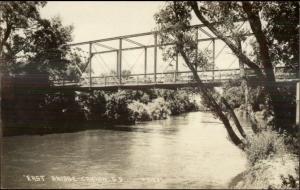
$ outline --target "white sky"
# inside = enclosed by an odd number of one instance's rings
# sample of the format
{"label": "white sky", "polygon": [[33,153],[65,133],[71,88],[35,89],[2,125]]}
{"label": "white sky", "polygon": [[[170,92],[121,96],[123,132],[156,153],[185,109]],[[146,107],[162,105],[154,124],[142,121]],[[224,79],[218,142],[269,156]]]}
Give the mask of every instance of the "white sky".
{"label": "white sky", "polygon": [[[79,42],[99,39],[124,35],[147,32],[154,30],[155,24],[153,16],[158,10],[164,6],[165,2],[159,1],[143,1],[145,2],[133,1],[120,2],[112,1],[64,1],[50,1],[41,11],[42,18],[50,18],[56,16],[60,16],[64,25],[68,25],[72,24],[74,26],[73,37],[73,42]],[[122,68],[125,69],[129,69],[134,73],[143,73],[144,64],[144,57],[142,49],[136,51],[123,53]],[[93,65],[94,75],[98,75],[101,73],[107,73],[111,70],[116,68],[116,61],[115,54],[104,54],[93,57]],[[225,48],[221,55],[216,60],[217,68],[238,68],[238,62],[230,53],[229,49]],[[159,52],[158,61],[158,72],[162,72],[172,68],[172,66],[168,67],[168,62],[163,62]],[[148,61],[147,68],[148,72],[153,72],[153,50],[149,49],[147,63]],[[223,48],[224,43],[216,41],[216,54]],[[188,70],[183,65],[182,61],[179,61],[179,70]],[[144,43],[149,44],[149,39],[146,38],[139,41]],[[195,19],[195,24],[198,24],[197,20]],[[207,43],[202,45],[207,47]],[[109,46],[114,44],[105,44]],[[95,47],[95,50],[101,50]],[[81,48],[86,49],[86,47]]]}

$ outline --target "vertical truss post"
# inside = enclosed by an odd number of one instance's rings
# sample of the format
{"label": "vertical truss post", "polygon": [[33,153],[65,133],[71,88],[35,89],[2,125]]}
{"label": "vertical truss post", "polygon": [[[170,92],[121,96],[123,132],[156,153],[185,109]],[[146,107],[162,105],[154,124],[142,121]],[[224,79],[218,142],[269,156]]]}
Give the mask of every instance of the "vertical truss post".
{"label": "vertical truss post", "polygon": [[198,67],[198,27],[196,27],[196,56],[195,69],[197,73]]}
{"label": "vertical truss post", "polygon": [[147,73],[147,49],[145,46],[144,51],[144,78],[146,81]]}
{"label": "vertical truss post", "polygon": [[298,70],[299,68],[298,78],[300,78],[300,62],[298,62]]}
{"label": "vertical truss post", "polygon": [[118,66],[118,71],[117,74],[118,72],[119,82],[120,86],[122,83],[122,40],[120,37],[119,42],[119,54],[118,59],[119,57]]}
{"label": "vertical truss post", "polygon": [[212,79],[213,81],[215,77],[215,40],[213,39],[212,43],[213,41],[213,62],[212,71],[213,69],[212,76],[213,74]]}
{"label": "vertical truss post", "polygon": [[[116,78],[118,78],[119,74],[119,50],[116,50],[116,57],[117,55],[116,64]],[[113,77],[114,77],[114,76],[113,75]]]}
{"label": "vertical truss post", "polygon": [[296,88],[296,92],[297,90],[296,95],[296,106],[297,104],[296,113],[296,128],[297,126],[299,131],[300,125],[300,82],[298,82]]}
{"label": "vertical truss post", "polygon": [[178,70],[178,53],[176,53],[176,56],[175,65],[176,63],[175,68],[175,73],[174,82],[178,81],[177,80]]}
{"label": "vertical truss post", "polygon": [[92,43],[89,43],[89,86],[91,89],[92,85]]}
{"label": "vertical truss post", "polygon": [[157,69],[157,33],[154,33],[154,83],[156,83],[156,79],[157,75],[156,77]]}

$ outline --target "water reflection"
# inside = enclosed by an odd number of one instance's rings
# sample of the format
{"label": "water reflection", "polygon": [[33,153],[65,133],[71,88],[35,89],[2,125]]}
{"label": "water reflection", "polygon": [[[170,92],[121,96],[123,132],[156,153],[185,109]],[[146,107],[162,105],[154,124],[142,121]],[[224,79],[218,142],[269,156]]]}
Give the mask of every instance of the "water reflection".
{"label": "water reflection", "polygon": [[[29,136],[5,137],[3,143],[3,186],[10,188],[222,188],[226,187],[230,179],[245,169],[246,159],[241,151],[228,141],[226,131],[222,125],[208,113],[195,112],[184,115],[173,117],[166,120],[146,122],[131,126],[135,129],[131,131],[93,130],[61,134],[53,134],[42,136]],[[97,177],[110,180],[104,181],[99,180],[93,181],[81,180],[70,182],[52,181],[51,176]],[[28,182],[23,175],[45,175],[47,179],[43,182]],[[122,177],[120,181],[112,180]]]}

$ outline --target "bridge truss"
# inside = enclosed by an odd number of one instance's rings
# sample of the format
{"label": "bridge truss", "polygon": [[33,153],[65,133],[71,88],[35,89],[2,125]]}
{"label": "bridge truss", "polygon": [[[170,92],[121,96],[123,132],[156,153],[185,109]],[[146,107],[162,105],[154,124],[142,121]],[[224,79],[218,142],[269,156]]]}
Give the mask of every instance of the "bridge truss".
{"label": "bridge truss", "polygon": [[[194,81],[192,71],[179,71],[178,55],[176,56],[174,70],[165,72],[160,70],[162,69],[157,67],[158,59],[158,47],[171,46],[176,44],[168,43],[162,44],[158,43],[158,32],[155,31],[150,32],[128,35],[114,37],[77,43],[70,44],[66,45],[70,47],[86,46],[88,47],[86,52],[86,64],[83,70],[79,69],[82,75],[80,81],[70,81],[63,78],[52,82],[56,86],[78,86],[91,89],[92,88],[106,89],[113,88],[135,88],[162,86],[185,86],[193,85]],[[239,69],[215,69],[215,62],[216,59],[224,49],[225,45],[219,52],[216,52],[216,40],[221,40],[206,30],[204,24],[191,26],[195,32],[195,40],[197,44],[203,42],[210,42],[208,46],[212,45],[212,68],[204,71],[198,71],[200,78],[205,82],[215,84],[220,84],[220,83],[231,79],[240,77],[242,73],[249,76],[254,76],[254,74],[251,70],[246,68],[243,72]],[[93,67],[92,60],[97,55],[103,55],[105,54],[114,54],[116,61],[116,72],[110,75],[92,76]],[[123,54],[127,51],[142,50],[144,55],[143,66],[144,66],[143,73],[133,74],[123,73],[124,59]],[[292,79],[297,78],[297,74],[288,74],[284,76],[283,67],[274,68],[276,71],[276,78],[280,79]],[[149,52],[151,48],[153,52],[153,72],[148,72]],[[142,43],[135,38],[145,37],[152,38],[152,43],[148,44]],[[117,43],[117,47],[114,45],[106,45],[111,42]],[[124,46],[124,42],[132,44],[130,46]],[[97,50],[96,47],[101,47],[101,51]],[[83,75],[87,70],[88,76]],[[135,66],[134,63],[130,68],[130,69]],[[104,63],[106,62],[100,57]],[[245,23],[243,22],[241,26]]]}

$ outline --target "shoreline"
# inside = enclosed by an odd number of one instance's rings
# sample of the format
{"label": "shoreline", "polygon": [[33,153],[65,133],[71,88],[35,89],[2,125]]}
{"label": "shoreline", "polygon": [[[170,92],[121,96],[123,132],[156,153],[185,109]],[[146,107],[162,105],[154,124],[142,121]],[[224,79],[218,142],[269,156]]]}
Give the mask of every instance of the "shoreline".
{"label": "shoreline", "polygon": [[[24,135],[42,135],[53,134],[66,133],[70,133],[88,130],[95,130],[99,129],[106,130],[125,131],[129,132],[137,130],[133,126],[139,123],[144,123],[150,121],[137,121],[134,123],[125,123],[123,124],[104,121],[90,120],[84,120],[86,121],[74,122],[67,122],[63,123],[55,122],[48,124],[40,123],[24,125],[26,124],[17,124],[13,123],[7,124],[10,126],[3,126],[3,123],[1,128],[3,137],[19,136]],[[194,112],[209,112],[207,111],[203,111],[197,110],[199,111],[191,111],[183,113],[176,115],[169,115],[172,117],[180,116],[186,114]],[[163,118],[158,120],[164,120]],[[150,120],[153,121],[155,120]]]}
{"label": "shoreline", "polygon": [[291,187],[285,187],[282,180],[281,176],[286,177],[290,175],[294,177],[297,176],[296,170],[295,169],[297,165],[297,156],[290,154],[283,155],[277,155],[271,158],[261,160],[252,166],[249,165],[246,170],[240,173],[230,180],[229,185],[228,183],[228,188],[233,189],[283,189],[288,189]]}

